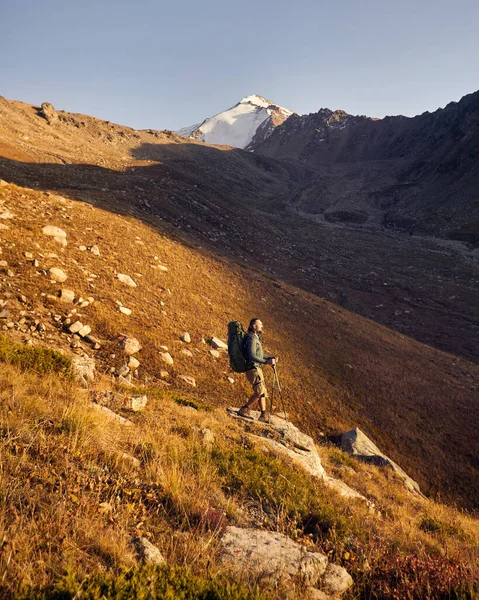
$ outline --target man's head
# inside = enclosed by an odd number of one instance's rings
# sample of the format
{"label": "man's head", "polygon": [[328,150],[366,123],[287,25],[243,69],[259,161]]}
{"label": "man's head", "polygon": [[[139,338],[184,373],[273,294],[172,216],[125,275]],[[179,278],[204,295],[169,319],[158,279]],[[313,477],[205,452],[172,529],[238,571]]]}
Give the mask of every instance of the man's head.
{"label": "man's head", "polygon": [[252,318],[250,322],[248,330],[254,332],[258,334],[261,334],[263,330],[263,325],[260,319],[258,318]]}

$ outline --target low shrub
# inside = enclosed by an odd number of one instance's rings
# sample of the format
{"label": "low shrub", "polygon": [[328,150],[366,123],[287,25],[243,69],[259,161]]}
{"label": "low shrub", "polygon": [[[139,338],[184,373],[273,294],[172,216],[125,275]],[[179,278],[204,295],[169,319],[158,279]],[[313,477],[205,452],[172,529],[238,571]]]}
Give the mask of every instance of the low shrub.
{"label": "low shrub", "polygon": [[23,371],[32,371],[40,375],[45,375],[49,373],[56,373],[64,376],[70,379],[73,377],[72,363],[71,359],[60,352],[47,348],[21,345],[14,342],[5,336],[0,336],[0,361],[16,365]]}

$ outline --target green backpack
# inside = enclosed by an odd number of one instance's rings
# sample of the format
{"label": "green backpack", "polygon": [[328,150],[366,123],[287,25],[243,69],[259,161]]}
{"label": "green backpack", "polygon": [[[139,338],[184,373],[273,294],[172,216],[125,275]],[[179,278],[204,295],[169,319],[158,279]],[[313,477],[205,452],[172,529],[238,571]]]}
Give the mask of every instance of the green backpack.
{"label": "green backpack", "polygon": [[244,345],[246,334],[242,324],[238,321],[233,321],[228,324],[228,351],[231,369],[235,372],[242,373],[246,371],[246,366],[247,362],[244,356]]}

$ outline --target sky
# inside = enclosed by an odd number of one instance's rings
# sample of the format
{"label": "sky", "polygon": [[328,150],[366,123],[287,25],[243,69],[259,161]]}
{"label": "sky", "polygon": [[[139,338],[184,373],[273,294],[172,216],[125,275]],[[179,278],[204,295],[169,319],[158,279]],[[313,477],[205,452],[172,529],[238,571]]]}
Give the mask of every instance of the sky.
{"label": "sky", "polygon": [[0,96],[37,105],[48,100],[59,110],[83,113],[139,129],[177,129],[197,123],[232,106],[249,94],[258,94],[300,114],[316,112],[321,108],[342,109],[349,113],[380,117],[399,114],[410,116],[434,110],[479,89],[479,2],[475,0],[348,0],[338,1],[308,0],[265,2],[246,0],[167,0],[81,0],[0,0]]}

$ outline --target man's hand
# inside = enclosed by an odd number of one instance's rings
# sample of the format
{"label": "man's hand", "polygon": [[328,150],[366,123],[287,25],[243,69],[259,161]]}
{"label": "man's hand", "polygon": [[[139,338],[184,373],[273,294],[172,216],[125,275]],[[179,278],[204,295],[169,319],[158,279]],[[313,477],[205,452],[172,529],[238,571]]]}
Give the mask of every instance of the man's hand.
{"label": "man's hand", "polygon": [[278,360],[278,358],[276,357],[272,357],[268,359],[268,365],[269,363],[272,367],[275,366]]}

